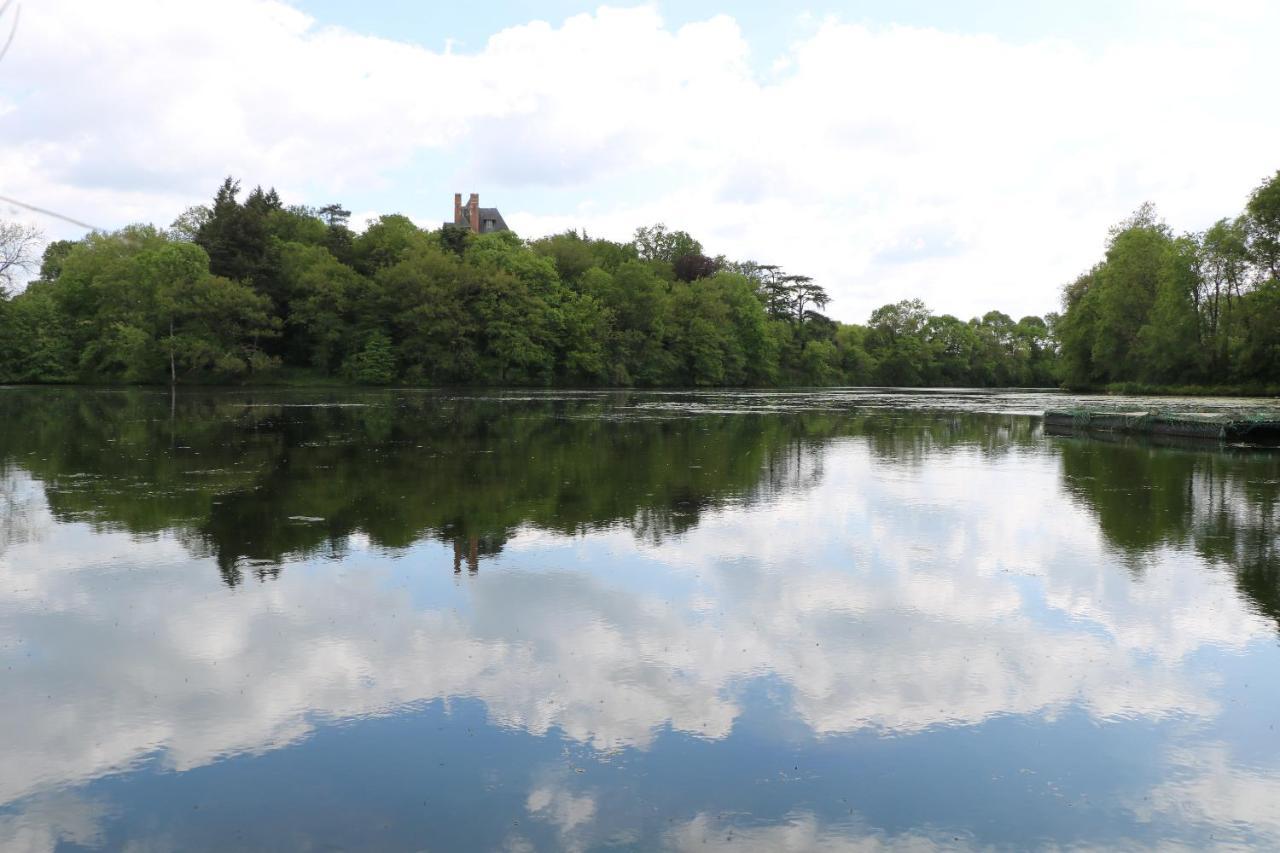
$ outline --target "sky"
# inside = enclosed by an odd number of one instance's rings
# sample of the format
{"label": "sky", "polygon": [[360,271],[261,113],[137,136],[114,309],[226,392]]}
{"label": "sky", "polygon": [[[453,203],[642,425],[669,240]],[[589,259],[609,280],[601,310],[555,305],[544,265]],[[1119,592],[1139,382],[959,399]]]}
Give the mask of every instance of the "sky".
{"label": "sky", "polygon": [[[1058,310],[1060,287],[1100,259],[1109,227],[1149,200],[1176,231],[1196,231],[1241,211],[1250,191],[1280,168],[1280,113],[1276,109],[1274,44],[1280,31],[1280,5],[1262,0],[1133,0],[1129,2],[820,2],[813,5],[695,0],[602,6],[566,0],[455,3],[250,0],[15,0],[0,23],[2,34],[20,11],[13,45],[0,64],[0,193],[110,230],[138,220],[167,226],[187,206],[207,202],[224,176],[276,188],[287,203],[347,206],[357,227],[376,214],[399,212],[430,228],[452,215],[452,194],[477,192],[524,238],[578,227],[591,235],[627,240],[637,226],[659,222],[694,234],[709,253],[773,264],[814,277],[833,297],[828,313],[858,323],[880,304],[919,296],[934,310],[968,318],[996,308],[1016,317]],[[51,238],[78,238],[85,230],[0,202],[0,217],[34,222]]]}

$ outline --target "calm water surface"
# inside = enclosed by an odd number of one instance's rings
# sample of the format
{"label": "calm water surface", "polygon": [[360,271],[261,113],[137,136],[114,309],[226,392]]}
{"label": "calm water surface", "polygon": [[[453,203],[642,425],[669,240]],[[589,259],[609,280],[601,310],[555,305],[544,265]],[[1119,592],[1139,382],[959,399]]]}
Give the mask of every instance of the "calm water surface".
{"label": "calm water surface", "polygon": [[1044,436],[1037,413],[1068,398],[1026,393],[619,393],[237,392],[215,393],[0,389],[0,849],[811,850],[1229,846],[1280,848],[1280,453],[1237,448],[1224,451]]}

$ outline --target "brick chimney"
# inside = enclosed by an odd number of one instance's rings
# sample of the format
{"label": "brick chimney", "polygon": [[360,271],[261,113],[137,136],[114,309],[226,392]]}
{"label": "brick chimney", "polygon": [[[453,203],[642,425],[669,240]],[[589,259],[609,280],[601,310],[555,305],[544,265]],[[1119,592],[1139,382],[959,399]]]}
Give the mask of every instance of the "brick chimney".
{"label": "brick chimney", "polygon": [[469,212],[469,223],[471,232],[479,234],[480,229],[479,206],[479,197],[477,193],[471,193],[468,204]]}
{"label": "brick chimney", "polygon": [[462,217],[462,212],[461,193],[455,193],[454,198],[454,213],[453,222],[456,224],[461,224],[463,220]]}

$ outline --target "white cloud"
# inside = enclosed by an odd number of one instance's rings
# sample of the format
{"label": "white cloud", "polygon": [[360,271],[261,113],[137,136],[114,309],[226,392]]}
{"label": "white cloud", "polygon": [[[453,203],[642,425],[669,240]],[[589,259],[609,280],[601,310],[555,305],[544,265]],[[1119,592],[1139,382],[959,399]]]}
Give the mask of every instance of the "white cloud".
{"label": "white cloud", "polygon": [[591,794],[575,794],[563,778],[541,782],[527,796],[525,806],[527,812],[535,819],[549,823],[556,828],[559,839],[558,849],[573,851],[588,849],[583,836],[590,831],[597,814],[596,798]]}
{"label": "white cloud", "polygon": [[102,824],[111,811],[105,804],[64,793],[54,793],[29,799],[21,807],[6,814],[0,814],[0,849],[12,853],[52,853],[68,844],[89,848],[100,847],[103,843]]}
{"label": "white cloud", "polygon": [[[214,5],[131,0],[106,4],[46,0],[25,8],[19,40],[0,69],[0,166],[5,193],[110,226],[141,218],[166,223],[185,206],[204,199],[225,173],[276,185],[292,200],[322,203],[334,197],[379,198],[429,224],[446,216],[454,187],[437,185],[442,176],[482,191],[526,235],[574,225],[621,239],[638,224],[660,219],[695,232],[712,251],[776,262],[817,276],[835,295],[835,314],[854,321],[885,300],[921,295],[936,308],[968,316],[995,306],[1015,315],[1056,309],[1057,287],[1098,258],[1106,227],[1151,197],[1178,227],[1200,227],[1239,210],[1247,191],[1279,165],[1280,127],[1271,109],[1270,34],[1280,13],[1266,5],[1159,7],[1160,29],[1103,47],[1059,41],[1020,42],[919,28],[818,22],[761,79],[748,61],[752,41],[728,15],[670,28],[653,8],[601,9],[554,25],[536,22],[498,32],[475,54],[447,53],[322,25],[292,7],[269,0],[228,0]],[[552,210],[543,189],[572,189],[581,206]]]}
{"label": "white cloud", "polygon": [[1218,843],[1226,846],[1280,848],[1280,781],[1271,770],[1240,764],[1223,743],[1209,743],[1197,748],[1176,751],[1170,756],[1171,770],[1169,778],[1132,806],[1137,815],[1147,821],[1175,817],[1188,822],[1212,828]]}

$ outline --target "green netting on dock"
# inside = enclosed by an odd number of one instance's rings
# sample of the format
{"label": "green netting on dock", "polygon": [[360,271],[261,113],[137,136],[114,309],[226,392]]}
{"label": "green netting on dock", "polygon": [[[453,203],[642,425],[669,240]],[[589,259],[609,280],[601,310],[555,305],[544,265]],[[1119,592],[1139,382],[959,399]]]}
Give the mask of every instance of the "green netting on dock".
{"label": "green netting on dock", "polygon": [[1164,435],[1223,440],[1231,439],[1275,441],[1280,438],[1280,413],[1193,414],[1156,411],[1142,412],[1109,412],[1078,409],[1045,412],[1046,425],[1060,429],[1068,428],[1074,431],[1105,431],[1144,435]]}

